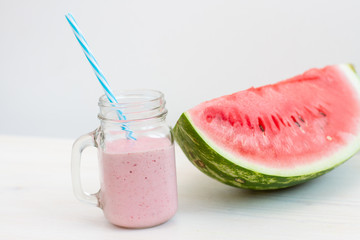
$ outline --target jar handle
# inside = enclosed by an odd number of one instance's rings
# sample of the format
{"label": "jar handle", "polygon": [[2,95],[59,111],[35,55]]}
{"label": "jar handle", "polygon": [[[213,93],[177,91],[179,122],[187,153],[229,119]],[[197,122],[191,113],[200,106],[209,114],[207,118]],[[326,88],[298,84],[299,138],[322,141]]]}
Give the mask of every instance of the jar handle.
{"label": "jar handle", "polygon": [[99,202],[96,194],[91,194],[84,191],[81,182],[81,177],[80,173],[81,167],[81,155],[84,149],[91,146],[93,147],[97,147],[95,140],[95,134],[96,130],[80,137],[75,141],[72,148],[71,165],[71,173],[73,189],[74,194],[80,201],[88,203],[92,205],[99,206]]}

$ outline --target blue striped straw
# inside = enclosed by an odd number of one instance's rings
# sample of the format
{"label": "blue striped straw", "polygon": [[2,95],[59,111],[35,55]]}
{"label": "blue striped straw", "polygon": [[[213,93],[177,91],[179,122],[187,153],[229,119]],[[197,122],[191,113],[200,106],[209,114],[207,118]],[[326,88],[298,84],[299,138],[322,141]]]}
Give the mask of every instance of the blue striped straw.
{"label": "blue striped straw", "polygon": [[[65,16],[71,27],[75,36],[79,43],[85,55],[88,60],[94,71],[96,76],[104,90],[105,94],[110,102],[113,103],[118,103],[118,102],[109,85],[94,56],[90,50],[88,45],[75,20],[73,16],[69,13],[65,15]],[[132,136],[133,132],[129,129],[126,123],[122,123],[122,130],[126,131],[127,133],[127,138],[130,139],[137,140]],[[125,117],[120,109],[118,109],[117,114],[120,120],[126,120],[126,117]]]}

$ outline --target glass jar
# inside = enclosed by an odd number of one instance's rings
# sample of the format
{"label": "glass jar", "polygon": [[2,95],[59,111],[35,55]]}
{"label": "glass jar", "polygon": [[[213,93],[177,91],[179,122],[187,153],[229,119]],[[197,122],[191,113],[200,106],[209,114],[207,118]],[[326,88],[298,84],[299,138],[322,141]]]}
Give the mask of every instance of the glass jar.
{"label": "glass jar", "polygon": [[[171,131],[165,120],[167,113],[164,96],[161,92],[152,90],[134,90],[115,93],[118,103],[110,103],[105,95],[99,98],[100,111],[98,115],[101,124],[97,130],[81,137],[74,143],[72,161],[72,173],[74,190],[75,194],[79,199],[96,205],[103,209],[106,218],[115,225],[130,228],[141,228],[155,226],[168,220],[175,214],[177,207],[177,189],[175,163],[174,142]],[[94,146],[98,148],[98,154],[100,170],[100,191],[96,194],[89,194],[82,190],[80,179],[80,159],[82,150],[88,146]]]}

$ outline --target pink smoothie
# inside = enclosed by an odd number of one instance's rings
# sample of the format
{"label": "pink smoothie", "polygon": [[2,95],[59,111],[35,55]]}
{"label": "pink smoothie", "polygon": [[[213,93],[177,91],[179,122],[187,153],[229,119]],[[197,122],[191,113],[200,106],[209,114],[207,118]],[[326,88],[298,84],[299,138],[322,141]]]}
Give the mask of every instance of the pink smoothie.
{"label": "pink smoothie", "polygon": [[168,220],[175,214],[177,207],[177,192],[174,147],[168,138],[144,138],[136,139],[136,141],[124,139],[118,140],[107,144],[104,152],[100,152],[101,180],[101,190],[99,196],[100,207],[102,207],[106,218],[112,223],[119,226],[131,228],[138,228],[154,226],[162,223]]}

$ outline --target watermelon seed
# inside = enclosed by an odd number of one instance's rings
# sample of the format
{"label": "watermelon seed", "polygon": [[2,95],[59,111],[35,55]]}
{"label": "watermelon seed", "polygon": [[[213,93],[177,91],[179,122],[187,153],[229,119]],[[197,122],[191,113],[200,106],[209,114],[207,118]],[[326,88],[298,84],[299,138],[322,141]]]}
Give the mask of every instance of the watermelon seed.
{"label": "watermelon seed", "polygon": [[263,132],[265,132],[265,130],[262,125],[259,125],[260,130]]}
{"label": "watermelon seed", "polygon": [[319,114],[325,117],[326,117],[326,114],[323,112],[319,110]]}
{"label": "watermelon seed", "polygon": [[330,136],[325,137],[328,139],[326,140],[332,141],[332,137]]}
{"label": "watermelon seed", "polygon": [[291,118],[298,127],[302,127],[301,126],[296,120],[294,116],[291,116]]}
{"label": "watermelon seed", "polygon": [[240,178],[235,178],[234,180],[239,183],[244,184],[245,182],[246,181]]}
{"label": "watermelon seed", "polygon": [[194,160],[194,162],[197,166],[201,168],[205,168],[205,163],[204,165],[203,161],[199,160]]}
{"label": "watermelon seed", "polygon": [[265,132],[265,126],[261,118],[259,116],[258,121],[259,127],[262,132]]}
{"label": "watermelon seed", "polygon": [[319,114],[325,117],[327,116],[324,111],[325,110],[326,110],[323,106],[319,105],[321,106],[315,108],[318,110]]}
{"label": "watermelon seed", "polygon": [[245,119],[247,124],[250,129],[253,129],[253,126],[252,126],[248,115],[245,115]]}
{"label": "watermelon seed", "polygon": [[301,120],[299,121],[301,121],[305,123],[304,119],[300,116],[297,117]]}

